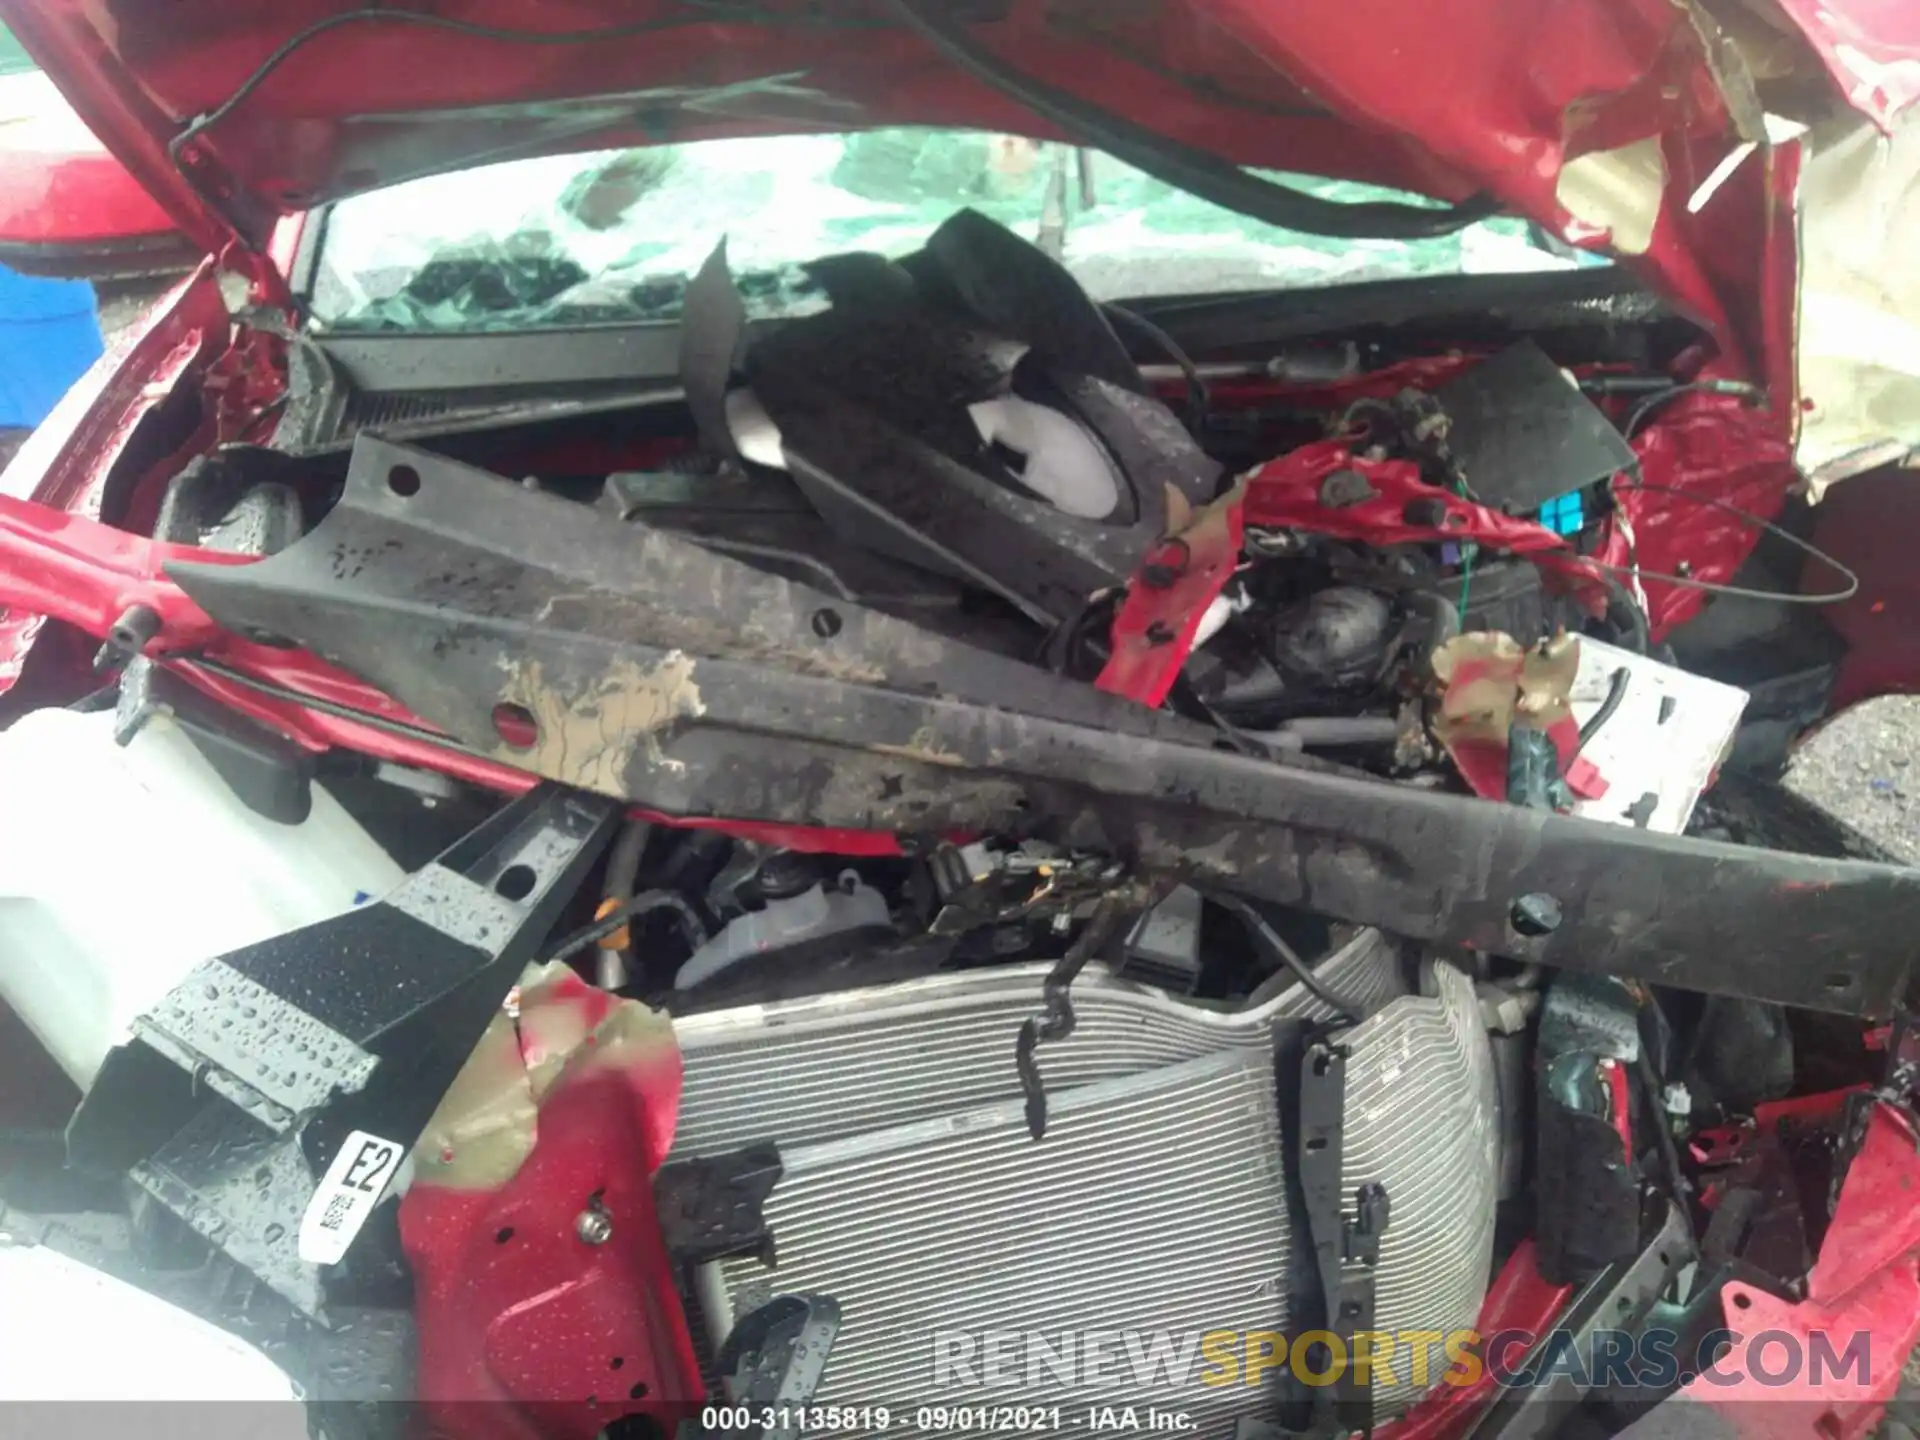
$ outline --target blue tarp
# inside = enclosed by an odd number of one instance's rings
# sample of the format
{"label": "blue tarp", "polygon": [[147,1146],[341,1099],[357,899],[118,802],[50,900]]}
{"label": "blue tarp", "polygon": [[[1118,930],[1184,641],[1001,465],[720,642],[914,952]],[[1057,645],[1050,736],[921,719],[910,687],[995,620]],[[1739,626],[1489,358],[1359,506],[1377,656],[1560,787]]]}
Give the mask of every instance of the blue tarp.
{"label": "blue tarp", "polygon": [[0,428],[31,428],[39,424],[67,390],[103,352],[92,287],[84,282],[26,278],[0,265]]}

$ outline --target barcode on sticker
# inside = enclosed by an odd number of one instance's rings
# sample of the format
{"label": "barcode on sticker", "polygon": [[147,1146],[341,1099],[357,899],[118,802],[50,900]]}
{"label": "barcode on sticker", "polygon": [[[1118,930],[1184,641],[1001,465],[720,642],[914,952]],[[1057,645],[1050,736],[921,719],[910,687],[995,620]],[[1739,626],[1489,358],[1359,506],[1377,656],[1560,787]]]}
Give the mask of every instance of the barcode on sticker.
{"label": "barcode on sticker", "polygon": [[325,1212],[320,1222],[321,1229],[338,1230],[342,1228],[352,1213],[352,1203],[349,1197],[342,1195],[337,1195],[327,1199]]}
{"label": "barcode on sticker", "polygon": [[338,1264],[384,1193],[405,1154],[402,1145],[367,1132],[355,1131],[346,1138],[311,1199],[301,1224],[297,1251],[303,1261],[318,1264]]}

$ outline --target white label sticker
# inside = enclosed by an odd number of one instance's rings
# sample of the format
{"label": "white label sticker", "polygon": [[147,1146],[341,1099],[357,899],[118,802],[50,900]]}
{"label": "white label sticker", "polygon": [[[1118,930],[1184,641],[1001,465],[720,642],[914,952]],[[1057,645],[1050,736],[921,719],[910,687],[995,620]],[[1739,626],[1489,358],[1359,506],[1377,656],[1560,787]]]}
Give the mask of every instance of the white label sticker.
{"label": "white label sticker", "polygon": [[350,1133],[320,1183],[302,1219],[297,1250],[302,1261],[318,1264],[338,1264],[384,1193],[405,1153],[401,1145],[363,1131]]}

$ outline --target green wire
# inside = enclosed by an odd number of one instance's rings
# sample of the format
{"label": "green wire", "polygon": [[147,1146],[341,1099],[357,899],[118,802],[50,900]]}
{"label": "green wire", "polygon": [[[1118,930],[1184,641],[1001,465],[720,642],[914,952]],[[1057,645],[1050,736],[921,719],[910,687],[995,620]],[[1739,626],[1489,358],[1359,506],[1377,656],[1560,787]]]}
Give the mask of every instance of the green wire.
{"label": "green wire", "polygon": [[1477,546],[1469,542],[1462,545],[1462,566],[1461,585],[1457,606],[1458,616],[1461,629],[1465,630],[1474,558],[1477,553]]}

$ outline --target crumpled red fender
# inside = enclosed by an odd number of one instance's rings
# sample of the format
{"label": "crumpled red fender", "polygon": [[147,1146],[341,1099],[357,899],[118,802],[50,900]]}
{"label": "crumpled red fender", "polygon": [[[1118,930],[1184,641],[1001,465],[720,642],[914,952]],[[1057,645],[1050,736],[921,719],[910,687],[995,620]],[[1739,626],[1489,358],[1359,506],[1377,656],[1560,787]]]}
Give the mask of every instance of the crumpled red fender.
{"label": "crumpled red fender", "polygon": [[[661,1013],[590,986],[563,963],[531,968],[450,1089],[414,1150],[415,1177],[400,1206],[400,1237],[414,1274],[419,1350],[417,1396],[439,1427],[481,1440],[589,1440],[626,1415],[645,1416],[664,1434],[697,1409],[706,1392],[654,1205],[652,1178],[671,1145],[681,1085],[681,1059],[669,1020]],[[582,1236],[579,1217],[593,1211],[606,1226],[597,1240]]]}

